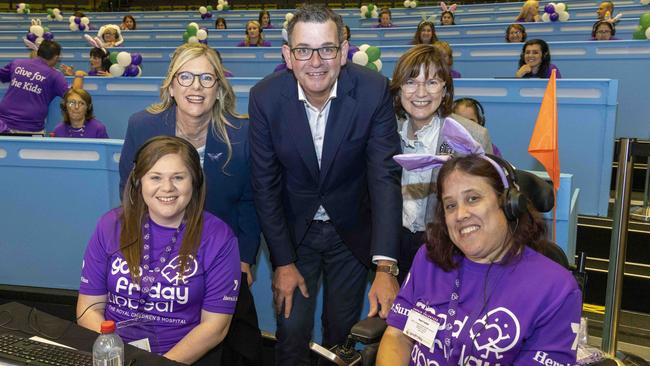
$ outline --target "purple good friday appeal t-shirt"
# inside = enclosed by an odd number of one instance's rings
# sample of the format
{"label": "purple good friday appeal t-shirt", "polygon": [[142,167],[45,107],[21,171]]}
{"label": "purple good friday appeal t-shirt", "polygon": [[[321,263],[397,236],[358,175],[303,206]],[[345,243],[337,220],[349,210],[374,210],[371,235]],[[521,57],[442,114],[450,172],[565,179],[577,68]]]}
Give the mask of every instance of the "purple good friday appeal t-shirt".
{"label": "purple good friday appeal t-shirt", "polygon": [[[425,366],[448,365],[541,365],[566,366],[575,364],[581,309],[581,293],[573,276],[566,270],[549,259],[527,247],[520,259],[506,265],[476,263],[466,259],[462,260],[461,268],[446,273],[427,259],[424,245],[417,253],[410,271],[389,313],[388,324],[403,331],[410,312],[415,308],[417,312],[438,320],[439,326],[432,349],[415,340],[410,355],[410,365]],[[454,316],[448,315],[454,284],[460,273],[460,289]],[[449,332],[445,330],[447,318],[453,319],[453,326]],[[452,341],[445,351],[443,346],[445,337]]]}
{"label": "purple good friday appeal t-shirt", "polygon": [[53,131],[55,137],[84,138],[109,138],[107,133],[106,128],[101,122],[95,119],[90,119],[84,123],[83,127],[79,128],[74,128],[70,125],[61,122],[57,125]]}
{"label": "purple good friday appeal t-shirt", "polygon": [[[241,275],[237,240],[232,231],[224,222],[209,213],[204,212],[204,223],[201,242],[196,256],[185,270],[183,276],[179,275],[180,264],[178,254],[184,231],[179,233],[177,242],[145,299],[141,299],[141,292],[138,284],[132,282],[126,262],[118,249],[120,230],[119,216],[122,209],[118,208],[110,211],[100,219],[87,247],[82,265],[80,293],[94,296],[108,294],[105,318],[119,322],[134,319],[142,319],[134,329],[145,329],[139,335],[137,331],[118,331],[126,343],[143,338],[150,338],[151,351],[162,354],[168,351],[200,322],[201,310],[216,313],[233,314],[238,297]],[[160,256],[177,230],[160,226],[149,219],[152,249],[151,269],[158,265]]]}
{"label": "purple good friday appeal t-shirt", "polygon": [[49,103],[57,96],[62,97],[68,89],[68,85],[62,73],[48,65],[44,59],[37,57],[33,59],[19,59],[12,62],[0,69],[0,79],[3,83],[10,82],[8,90],[0,103],[0,125],[5,124],[9,129],[25,131],[40,131],[44,129],[44,121],[47,115]]}

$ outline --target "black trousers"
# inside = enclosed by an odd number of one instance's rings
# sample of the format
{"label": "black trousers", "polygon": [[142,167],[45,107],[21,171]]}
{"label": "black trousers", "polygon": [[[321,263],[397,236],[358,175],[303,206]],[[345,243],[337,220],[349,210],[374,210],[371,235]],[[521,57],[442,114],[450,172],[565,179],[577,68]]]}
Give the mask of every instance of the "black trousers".
{"label": "black trousers", "polygon": [[400,238],[400,255],[398,259],[399,274],[397,278],[400,285],[402,284],[408,273],[412,264],[414,257],[418,250],[425,242],[426,238],[426,234],[424,231],[420,231],[413,233],[409,229],[402,227]]}

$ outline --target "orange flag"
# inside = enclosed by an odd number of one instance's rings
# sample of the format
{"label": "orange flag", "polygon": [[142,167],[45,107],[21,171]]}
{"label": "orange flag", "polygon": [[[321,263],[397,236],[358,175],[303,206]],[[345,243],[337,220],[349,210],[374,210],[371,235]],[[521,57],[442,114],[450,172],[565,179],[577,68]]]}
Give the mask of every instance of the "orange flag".
{"label": "orange flag", "polygon": [[557,192],[560,186],[560,168],[558,138],[557,108],[556,95],[556,70],[553,69],[545,92],[540,110],[538,115],[533,133],[530,140],[528,152],[544,166],[552,181],[555,192]]}

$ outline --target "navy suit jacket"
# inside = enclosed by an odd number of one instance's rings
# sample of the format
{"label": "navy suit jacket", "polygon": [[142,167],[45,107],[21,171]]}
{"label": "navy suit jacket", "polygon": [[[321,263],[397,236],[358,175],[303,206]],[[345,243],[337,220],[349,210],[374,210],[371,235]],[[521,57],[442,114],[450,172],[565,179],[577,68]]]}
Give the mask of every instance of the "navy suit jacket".
{"label": "navy suit jacket", "polygon": [[[226,127],[232,146],[232,158],[224,168],[228,153],[226,145],[210,131],[206,140],[205,158],[203,167],[206,186],[206,198],[205,209],[223,220],[232,228],[238,239],[241,261],[251,264],[255,263],[260,241],[260,230],[254,206],[250,181],[248,126],[248,120],[228,116],[228,121],[236,128]],[[120,176],[120,192],[123,192],[126,181],[133,167],[133,160],[138,149],[150,138],[161,135],[175,136],[176,128],[175,107],[155,115],[145,111],[136,113],[130,117],[119,164]]]}
{"label": "navy suit jacket", "polygon": [[324,207],[342,239],[360,261],[368,267],[374,254],[397,258],[402,205],[400,186],[401,170],[391,157],[400,152],[400,142],[387,79],[378,73],[348,62],[341,70],[338,80],[337,97],[332,100],[326,128],[320,170],[304,105],[298,98],[297,81],[291,71],[277,72],[265,78],[251,89],[249,105],[251,158],[251,171],[255,204],[264,235],[270,250],[273,266],[285,265],[296,261],[295,247],[300,244],[319,206]]}

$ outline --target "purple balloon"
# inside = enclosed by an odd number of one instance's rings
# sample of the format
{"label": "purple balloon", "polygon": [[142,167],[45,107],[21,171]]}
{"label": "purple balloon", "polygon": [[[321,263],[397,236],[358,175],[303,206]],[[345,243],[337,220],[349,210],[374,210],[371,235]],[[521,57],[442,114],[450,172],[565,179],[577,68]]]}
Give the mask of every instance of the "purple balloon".
{"label": "purple balloon", "polygon": [[201,17],[204,21],[207,17],[207,15],[205,14],[201,14]]}
{"label": "purple balloon", "polygon": [[141,54],[135,52],[131,54],[131,60],[132,58],[131,64],[134,65],[140,65],[142,61],[142,57]]}
{"label": "purple balloon", "polygon": [[28,33],[26,38],[31,42],[32,42],[32,43],[36,41],[37,37],[34,33],[28,32],[30,33]]}
{"label": "purple balloon", "polygon": [[79,17],[75,17],[74,20],[75,23],[77,24],[81,24],[81,18]]}
{"label": "purple balloon", "polygon": [[559,15],[558,13],[554,13],[549,16],[550,20],[554,22],[558,20],[559,19]]}
{"label": "purple balloon", "polygon": [[46,40],[50,41],[54,39],[54,37],[53,33],[50,32],[46,32],[43,34],[43,38]]}
{"label": "purple balloon", "polygon": [[203,39],[205,40],[200,40],[197,42],[207,45],[207,39]]}
{"label": "purple balloon", "polygon": [[549,14],[551,14],[555,13],[555,9],[553,5],[552,4],[548,4],[544,7],[544,11]]}
{"label": "purple balloon", "polygon": [[138,66],[132,64],[128,66],[127,66],[125,70],[125,76],[129,76],[134,77],[138,75],[139,69],[138,71]]}
{"label": "purple balloon", "polygon": [[212,18],[213,14],[211,13],[206,13],[207,17],[208,18]]}
{"label": "purple balloon", "polygon": [[78,29],[82,31],[86,29],[86,25],[85,25],[82,23],[77,26],[80,28]]}

